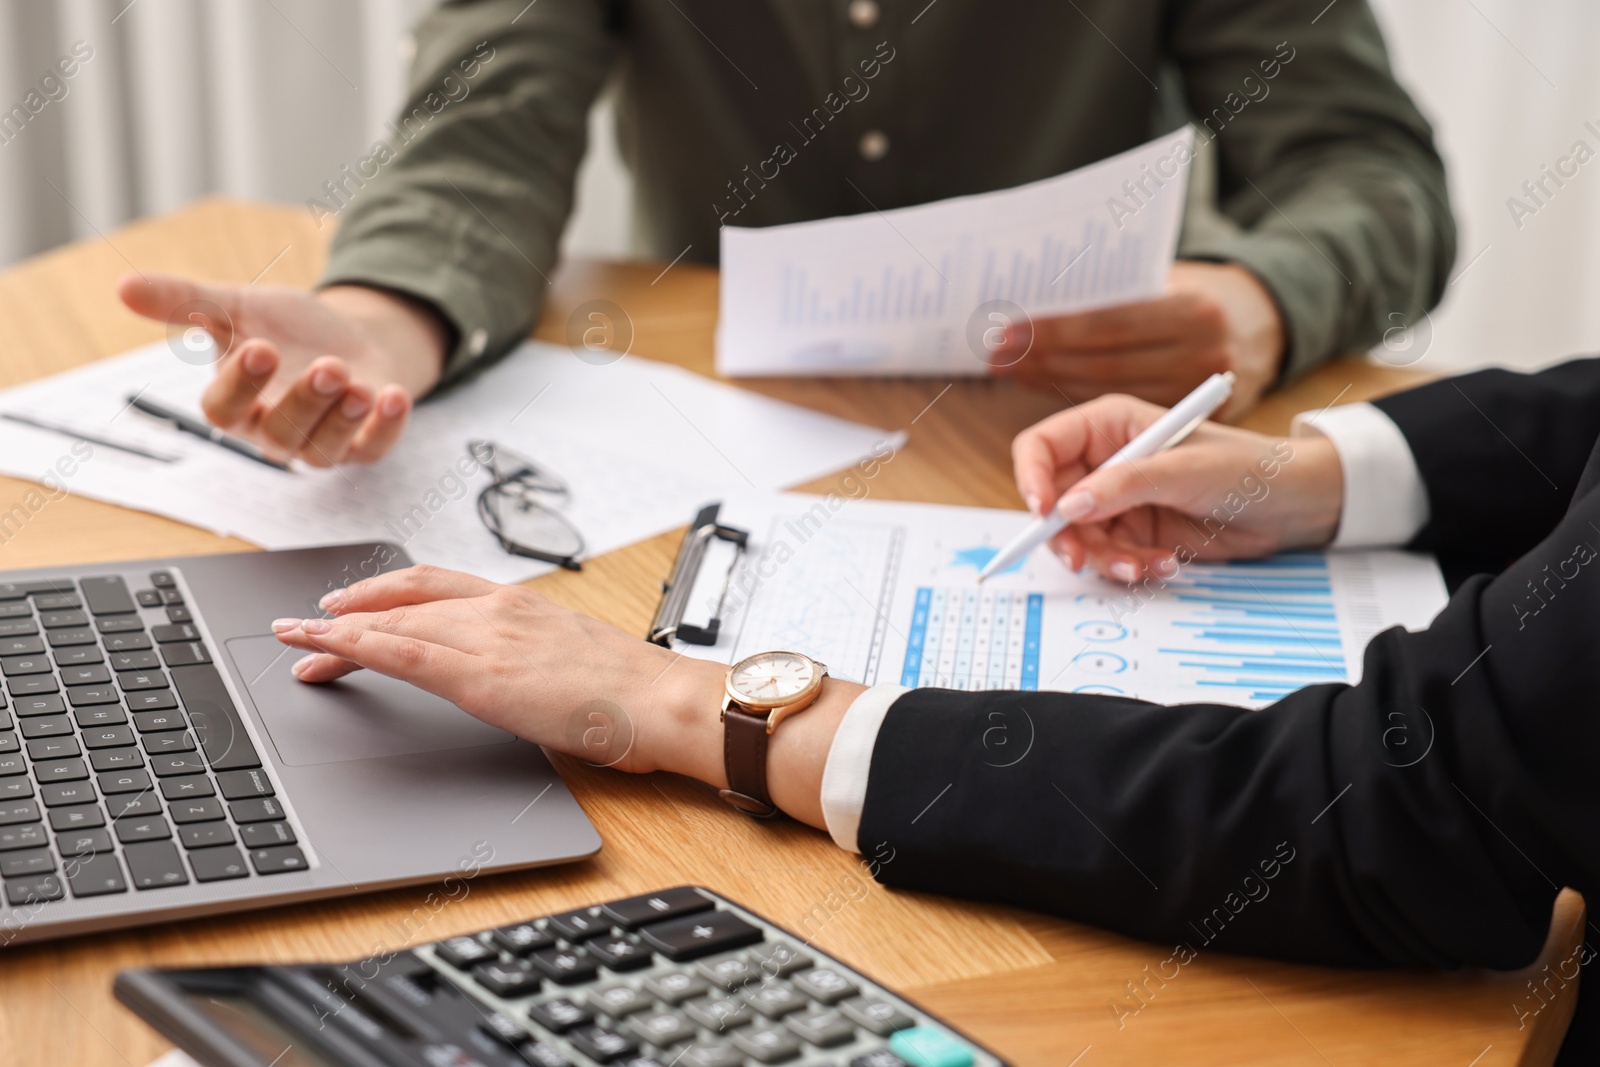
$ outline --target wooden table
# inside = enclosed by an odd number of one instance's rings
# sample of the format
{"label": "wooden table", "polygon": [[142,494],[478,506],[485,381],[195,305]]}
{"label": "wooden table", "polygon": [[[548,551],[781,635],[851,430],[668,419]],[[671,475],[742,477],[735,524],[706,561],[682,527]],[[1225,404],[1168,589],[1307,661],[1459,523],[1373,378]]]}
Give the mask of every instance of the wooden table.
{"label": "wooden table", "polygon": [[[882,889],[823,835],[792,823],[760,824],[735,816],[698,784],[663,775],[629,777],[561,759],[559,767],[606,842],[592,861],[545,870],[480,878],[465,897],[432,915],[413,939],[428,940],[669,884],[698,881],[743,901],[781,923],[816,931],[815,943],[904,991],[1022,1065],[1203,1064],[1453,1064],[1462,1066],[1549,1063],[1570,1015],[1576,985],[1519,1031],[1514,1007],[1530,1004],[1526,982],[1541,964],[1517,974],[1340,971],[1204,953],[1120,1027],[1109,1002],[1126,996],[1124,984],[1169,955],[1164,948],[1034,914]],[[166,1043],[111,998],[111,976],[122,967],[350,957],[410,943],[398,932],[428,891],[416,888],[7,950],[0,963],[0,1053],[6,1064],[145,1065]],[[120,308],[111,285],[129,269],[177,271],[207,279],[305,285],[317,278],[327,238],[300,209],[208,201],[35,258],[0,276],[0,386],[53,373],[160,338],[161,328]],[[874,497],[1018,507],[1007,445],[1016,431],[1060,406],[1060,398],[989,381],[807,381],[754,382],[749,388],[842,416],[911,432],[909,443],[870,485]],[[537,336],[562,342],[570,309],[597,295],[623,306],[636,328],[635,352],[710,373],[718,275],[704,268],[576,263],[563,268]],[[0,569],[250,548],[158,517],[71,497],[43,509],[0,549]],[[598,558],[580,574],[558,573],[537,580],[547,595],[639,634],[645,629],[679,535],[674,532]],[[1245,424],[1281,433],[1294,411],[1373,396],[1416,380],[1406,373],[1343,359],[1266,402]],[[1560,903],[1542,964],[1569,956],[1584,925],[1581,900],[1569,892]],[[0,478],[0,513],[22,497],[29,484]]]}

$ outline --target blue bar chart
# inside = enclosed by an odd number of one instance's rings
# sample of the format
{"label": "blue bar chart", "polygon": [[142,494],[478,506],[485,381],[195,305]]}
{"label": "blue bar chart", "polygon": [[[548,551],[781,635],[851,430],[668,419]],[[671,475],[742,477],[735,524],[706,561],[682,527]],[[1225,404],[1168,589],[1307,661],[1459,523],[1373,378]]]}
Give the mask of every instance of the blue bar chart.
{"label": "blue bar chart", "polygon": [[1252,702],[1273,701],[1307,685],[1348,680],[1346,659],[1326,556],[1312,554],[1287,554],[1261,561],[1191,568],[1170,586],[1175,603],[1186,609],[1169,622],[1181,638],[1156,650],[1171,659],[1167,668],[1202,689],[1223,690]]}

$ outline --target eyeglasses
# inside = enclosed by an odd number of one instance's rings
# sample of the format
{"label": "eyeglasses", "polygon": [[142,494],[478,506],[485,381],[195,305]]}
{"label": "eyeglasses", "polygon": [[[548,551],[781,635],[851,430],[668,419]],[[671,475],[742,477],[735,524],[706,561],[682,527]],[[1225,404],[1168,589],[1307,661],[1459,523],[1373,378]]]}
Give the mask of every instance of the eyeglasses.
{"label": "eyeglasses", "polygon": [[580,531],[556,508],[565,506],[570,498],[569,488],[558,475],[521,455],[487,440],[472,440],[467,446],[470,455],[490,474],[491,482],[478,495],[477,504],[480,519],[508,553],[555,564],[570,570],[580,570],[585,543]]}

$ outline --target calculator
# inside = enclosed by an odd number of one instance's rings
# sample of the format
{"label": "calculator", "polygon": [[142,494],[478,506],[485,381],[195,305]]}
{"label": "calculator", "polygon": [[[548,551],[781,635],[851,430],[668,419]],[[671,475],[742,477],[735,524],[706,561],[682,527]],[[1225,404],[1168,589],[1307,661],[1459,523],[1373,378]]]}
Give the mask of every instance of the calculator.
{"label": "calculator", "polygon": [[779,1063],[799,1067],[1006,1067],[1005,1061],[912,1002],[751,911],[703,887],[679,886],[343,963],[124,971],[115,980],[116,997],[205,1067],[747,1067]]}

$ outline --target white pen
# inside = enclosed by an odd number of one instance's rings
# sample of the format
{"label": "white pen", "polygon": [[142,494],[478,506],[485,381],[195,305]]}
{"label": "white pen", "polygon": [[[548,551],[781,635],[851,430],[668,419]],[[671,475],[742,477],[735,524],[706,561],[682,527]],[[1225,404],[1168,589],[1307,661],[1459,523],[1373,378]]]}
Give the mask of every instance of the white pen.
{"label": "white pen", "polygon": [[[1231,371],[1213,375],[1110,457],[1099,469],[1104,469],[1151,456],[1182,441],[1224,404],[1231,395],[1235,377]],[[980,582],[1027,556],[1033,549],[1051,539],[1070,523],[1053,507],[1048,514],[1037,518],[1000,550],[977,575]]]}

